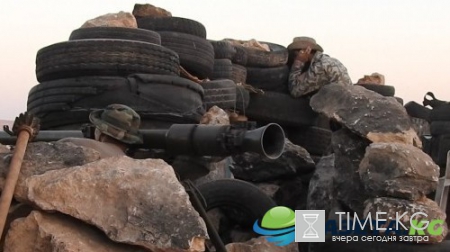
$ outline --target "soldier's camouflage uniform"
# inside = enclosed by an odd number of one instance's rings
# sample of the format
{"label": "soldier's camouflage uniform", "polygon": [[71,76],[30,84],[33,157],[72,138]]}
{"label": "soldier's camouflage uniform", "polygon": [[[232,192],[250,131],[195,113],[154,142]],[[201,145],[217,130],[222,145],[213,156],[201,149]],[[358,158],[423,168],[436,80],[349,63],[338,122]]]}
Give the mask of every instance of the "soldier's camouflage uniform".
{"label": "soldier's camouflage uniform", "polygon": [[316,91],[325,85],[332,83],[337,83],[345,85],[352,85],[352,82],[348,74],[346,67],[338,60],[318,51],[315,54],[308,69],[303,74],[301,69],[295,68],[291,69],[288,85],[290,93],[294,97],[298,97],[306,95]]}

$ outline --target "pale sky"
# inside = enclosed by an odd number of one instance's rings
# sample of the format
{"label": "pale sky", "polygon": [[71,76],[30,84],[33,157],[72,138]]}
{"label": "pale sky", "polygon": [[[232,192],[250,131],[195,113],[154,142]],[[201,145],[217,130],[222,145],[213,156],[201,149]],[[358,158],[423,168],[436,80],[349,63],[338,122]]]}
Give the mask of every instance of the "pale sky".
{"label": "pale sky", "polygon": [[25,111],[28,92],[37,82],[35,75],[35,60],[37,51],[46,46],[67,40],[72,30],[79,28],[85,21],[107,13],[115,13],[121,11],[132,12],[135,3],[148,3],[167,9],[175,16],[197,20],[206,26],[208,39],[219,40],[223,38],[254,39],[276,43],[286,46],[297,36],[311,36],[324,48],[325,53],[340,60],[347,68],[354,83],[366,74],[377,72],[385,75],[387,85],[396,86],[396,96],[402,97],[406,102],[413,100],[421,104],[424,94],[428,91],[434,92],[439,99],[450,101],[450,1],[446,0],[293,0],[286,1],[252,0],[243,1],[229,0],[159,0],[147,1],[113,0],[104,1],[94,0],[47,0],[43,1],[29,0],[0,0],[0,15],[3,20],[0,24],[0,81],[2,96],[0,103],[0,119],[13,119],[20,113]]}

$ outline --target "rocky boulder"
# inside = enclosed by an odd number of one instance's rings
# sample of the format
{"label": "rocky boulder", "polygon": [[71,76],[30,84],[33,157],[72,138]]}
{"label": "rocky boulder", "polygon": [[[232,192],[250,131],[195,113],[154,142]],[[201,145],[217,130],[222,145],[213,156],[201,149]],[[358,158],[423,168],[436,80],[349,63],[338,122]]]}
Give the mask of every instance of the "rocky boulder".
{"label": "rocky boulder", "polygon": [[179,182],[172,168],[160,159],[133,160],[127,156],[107,158],[80,166],[58,170],[48,171],[42,175],[29,177],[26,181],[28,200],[41,209],[48,211],[57,211],[76,218],[97,227],[105,233],[111,240],[132,245],[138,245],[154,251],[204,251],[204,242],[207,237],[206,227],[204,222],[192,206],[185,190]]}
{"label": "rocky boulder", "polygon": [[[426,221],[439,220],[443,220],[441,223],[434,226],[434,231],[442,230],[441,235],[434,235],[429,233],[428,228],[424,230],[423,229],[424,235],[429,236],[429,241],[426,243],[437,243],[444,240],[448,233],[448,227],[445,221],[446,217],[445,213],[440,209],[436,202],[427,198],[423,198],[417,201],[412,201],[401,199],[382,197],[384,198],[375,198],[367,201],[364,215],[366,217],[370,214],[373,218],[378,213],[383,212],[387,215],[381,215],[381,218],[386,219],[386,223],[380,226],[386,228],[391,227],[396,227],[396,223],[390,223],[393,222],[400,221],[408,231],[411,227],[411,220],[415,220],[418,224],[422,220]],[[420,212],[421,212],[427,215],[426,217],[422,214],[413,215]],[[426,223],[420,227],[425,227]],[[415,235],[420,235],[417,231]],[[396,220],[398,216],[401,219]],[[413,224],[418,227],[420,226]]]}
{"label": "rocky boulder", "polygon": [[[47,142],[34,142],[28,144],[22,164],[18,181],[16,187],[14,197],[20,201],[26,201],[26,187],[25,180],[34,175],[39,175],[51,170],[56,170],[76,166],[80,166],[100,159],[100,154],[95,150],[77,146],[71,143]],[[0,153],[0,187],[3,188],[3,187],[8,170],[11,157],[12,157],[10,153]]]}
{"label": "rocky boulder", "polygon": [[435,164],[431,158],[421,150],[413,146],[399,143],[374,143],[368,148],[359,168],[359,173],[364,184],[367,192],[374,197],[393,197],[414,200],[419,199],[435,190],[437,187],[440,171],[440,167]]}
{"label": "rocky boulder", "polygon": [[337,200],[338,200],[348,208],[356,212],[362,216],[364,208],[364,201],[370,197],[365,193],[365,189],[358,172],[360,163],[364,156],[367,147],[371,143],[366,139],[361,137],[344,128],[333,133],[332,138],[332,148],[335,154],[335,164],[336,174],[333,181],[333,185]]}
{"label": "rocky boulder", "polygon": [[316,94],[311,99],[310,104],[315,112],[321,113],[334,120],[342,124],[347,128],[361,136],[366,138],[373,142],[397,142],[416,145],[415,146],[421,147],[421,143],[419,138],[413,127],[410,119],[405,109],[395,98],[382,96],[363,87],[354,85],[347,86],[334,83],[325,86]]}
{"label": "rocky boulder", "polygon": [[134,7],[132,14],[137,18],[144,17],[171,17],[172,15],[170,12],[162,8],[149,4],[135,4]]}
{"label": "rocky boulder", "polygon": [[277,246],[267,241],[265,237],[258,237],[260,238],[255,238],[247,242],[243,243],[231,243],[226,245],[227,252],[299,252],[297,243],[292,243],[286,246]]}
{"label": "rocky boulder", "polygon": [[335,194],[333,182],[335,175],[336,177],[335,162],[335,156],[333,153],[332,155],[324,156],[319,162],[316,166],[316,169],[314,174],[310,181],[309,186],[307,200],[307,209],[312,210],[322,209],[326,211],[326,216],[328,216],[333,205],[335,200]]}
{"label": "rocky boulder", "polygon": [[55,251],[62,252],[72,252],[76,251],[91,252],[143,252],[148,250],[135,246],[115,243],[110,240],[100,231],[80,221],[65,215],[55,213],[51,214],[34,211],[27,217],[15,220],[12,224],[10,230],[7,235],[3,252],[22,252],[26,251],[41,252]]}
{"label": "rocky boulder", "polygon": [[245,153],[233,156],[233,163],[231,167],[231,171],[235,177],[243,180],[257,182],[272,180],[283,177],[287,177],[298,174],[308,173],[314,169],[314,162],[308,152],[303,148],[292,143],[287,138],[286,140],[284,151],[278,159],[272,160],[255,153]]}
{"label": "rocky boulder", "polygon": [[120,11],[122,12],[116,13],[109,13],[95,18],[87,21],[80,27],[82,28],[97,27],[117,27],[134,28],[138,28],[136,18],[130,13]]}

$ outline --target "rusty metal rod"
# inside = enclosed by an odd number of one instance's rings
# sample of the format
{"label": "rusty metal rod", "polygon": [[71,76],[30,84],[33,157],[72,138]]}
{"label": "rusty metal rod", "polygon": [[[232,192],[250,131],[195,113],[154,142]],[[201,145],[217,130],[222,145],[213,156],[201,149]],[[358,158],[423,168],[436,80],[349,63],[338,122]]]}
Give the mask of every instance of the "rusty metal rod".
{"label": "rusty metal rod", "polygon": [[16,146],[14,150],[6,180],[1,194],[0,203],[0,237],[2,236],[4,229],[7,217],[16,186],[19,176],[23,160],[27,146],[30,137],[30,133],[26,130],[21,130],[17,138]]}

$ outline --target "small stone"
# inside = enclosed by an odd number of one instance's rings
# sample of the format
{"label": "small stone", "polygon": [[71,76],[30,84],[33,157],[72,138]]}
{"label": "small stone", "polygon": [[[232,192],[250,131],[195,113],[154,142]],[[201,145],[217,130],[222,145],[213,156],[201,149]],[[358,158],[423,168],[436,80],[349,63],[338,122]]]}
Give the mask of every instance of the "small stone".
{"label": "small stone", "polygon": [[292,243],[286,246],[277,246],[272,243],[268,242],[265,237],[258,237],[244,243],[231,243],[226,245],[227,252],[299,252],[298,249],[298,244],[296,243]]}
{"label": "small stone", "polygon": [[230,120],[228,114],[222,109],[215,105],[209,109],[208,112],[203,115],[200,121],[200,124],[213,125],[228,125],[230,124]]}

